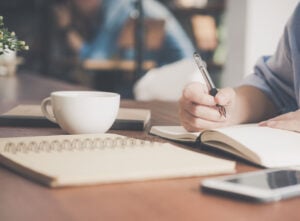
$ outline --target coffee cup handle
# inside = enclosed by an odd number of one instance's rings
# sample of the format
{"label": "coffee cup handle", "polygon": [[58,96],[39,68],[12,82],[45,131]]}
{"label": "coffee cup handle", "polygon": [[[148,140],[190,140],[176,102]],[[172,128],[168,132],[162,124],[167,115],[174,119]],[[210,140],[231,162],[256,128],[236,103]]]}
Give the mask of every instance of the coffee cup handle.
{"label": "coffee cup handle", "polygon": [[53,114],[49,113],[48,109],[47,108],[48,105],[51,105],[51,97],[48,97],[44,99],[41,104],[41,109],[44,116],[49,120],[54,123],[57,123],[55,118]]}

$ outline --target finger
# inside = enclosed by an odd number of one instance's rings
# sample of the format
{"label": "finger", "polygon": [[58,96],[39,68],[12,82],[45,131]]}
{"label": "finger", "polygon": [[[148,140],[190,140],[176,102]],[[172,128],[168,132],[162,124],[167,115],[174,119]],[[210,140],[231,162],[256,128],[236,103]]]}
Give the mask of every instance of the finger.
{"label": "finger", "polygon": [[188,84],[184,89],[182,95],[183,99],[199,104],[210,106],[216,105],[216,103],[213,96],[209,95],[208,92],[206,85],[204,85],[200,83],[190,83],[192,84]]}
{"label": "finger", "polygon": [[188,131],[191,132],[200,132],[201,130],[190,125],[184,122],[183,121],[181,125]]}
{"label": "finger", "polygon": [[188,125],[189,128],[193,128],[193,130],[197,130],[210,129],[220,127],[226,124],[224,123],[226,122],[216,122],[203,119],[195,117],[189,113],[187,111],[183,110],[181,118],[181,122],[186,125]]}
{"label": "finger", "polygon": [[210,107],[208,106],[198,105],[194,103],[190,102],[186,102],[186,103],[183,107],[184,110],[194,117],[199,118],[200,118],[211,121],[218,122],[224,121],[227,119],[222,115],[221,115],[217,107],[215,106]]}
{"label": "finger", "polygon": [[220,89],[216,95],[215,98],[216,103],[221,105],[226,106],[230,105],[232,103],[235,96],[235,92],[234,89],[230,88],[222,88],[224,89]]}
{"label": "finger", "polygon": [[271,121],[286,120],[290,120],[294,119],[295,115],[295,112],[288,112],[290,113],[283,114],[270,119],[267,121]]}
{"label": "finger", "polygon": [[226,120],[226,118],[222,115],[220,114],[219,109],[215,106],[210,107],[196,104],[191,102],[184,99],[180,99],[179,103],[180,103],[179,115],[181,115],[183,119],[186,114],[191,115],[196,118],[201,118],[205,120],[216,122],[222,122]]}
{"label": "finger", "polygon": [[192,126],[192,122],[190,121],[193,121],[197,118],[193,116],[189,113],[183,108],[180,108],[179,111],[179,115],[181,123],[188,131],[193,131],[198,130],[200,129]]}
{"label": "finger", "polygon": [[261,126],[265,126],[273,128],[281,129],[286,130],[300,132],[300,125],[296,122],[298,121],[292,120],[268,120],[270,121],[266,121],[262,124],[259,125]]}
{"label": "finger", "polygon": [[290,120],[294,119],[295,112],[288,112],[290,113],[283,114],[267,120],[265,121],[259,122],[258,126],[259,125],[260,126],[267,126],[267,122],[268,123],[272,121],[279,121]]}

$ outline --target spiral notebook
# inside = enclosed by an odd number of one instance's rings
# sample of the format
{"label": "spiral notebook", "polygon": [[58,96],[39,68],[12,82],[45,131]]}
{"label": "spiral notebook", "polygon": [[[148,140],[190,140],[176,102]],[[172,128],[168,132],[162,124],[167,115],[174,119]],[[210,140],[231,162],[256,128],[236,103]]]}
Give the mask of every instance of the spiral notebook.
{"label": "spiral notebook", "polygon": [[0,163],[6,167],[24,176],[50,187],[74,186],[135,181],[140,181],[154,179],[161,179],[187,177],[225,173],[231,173],[235,171],[235,163],[231,161],[221,159],[205,155],[201,153],[175,146],[168,143],[162,143],[145,141],[114,134],[91,134],[89,135],[68,135],[10,138],[0,138]]}

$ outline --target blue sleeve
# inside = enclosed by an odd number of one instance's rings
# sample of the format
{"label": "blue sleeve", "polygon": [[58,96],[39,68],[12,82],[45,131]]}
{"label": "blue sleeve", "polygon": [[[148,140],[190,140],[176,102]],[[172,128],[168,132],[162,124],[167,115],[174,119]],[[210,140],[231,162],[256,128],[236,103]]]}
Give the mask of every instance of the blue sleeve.
{"label": "blue sleeve", "polygon": [[124,24],[127,20],[132,9],[132,4],[130,4],[130,0],[122,0],[124,1],[116,0],[103,0],[101,9],[99,13],[103,13],[103,18],[104,20],[102,24],[99,28],[95,37],[92,41],[84,43],[80,51],[80,58],[83,59],[89,58],[94,59],[92,58],[103,59],[111,59],[118,49],[118,44],[117,44],[120,33]]}
{"label": "blue sleeve", "polygon": [[[94,39],[90,42],[85,42],[80,51],[80,58],[83,59],[89,58],[106,59],[110,59],[118,50],[118,40],[123,26],[129,17],[133,10],[133,0],[103,0],[103,3],[101,13],[104,13],[104,23],[99,29]],[[159,66],[185,58],[191,57],[194,51],[193,46],[189,38],[173,15],[169,12],[167,8],[157,1],[153,0],[145,0],[143,5],[145,13],[145,17],[163,19],[166,21],[165,26],[165,37],[161,48],[155,59],[158,65]]]}
{"label": "blue sleeve", "polygon": [[157,61],[159,66],[186,58],[191,58],[194,51],[195,50],[190,39],[174,16],[170,12],[167,8],[157,1],[152,0],[144,1],[144,8],[146,17],[161,19],[165,19],[165,35],[163,43],[158,56]]}
{"label": "blue sleeve", "polygon": [[169,18],[166,24],[165,34],[165,38],[163,44],[161,56],[163,57],[160,59],[167,63],[169,63],[180,60],[186,58],[192,58],[192,56],[195,50],[189,38],[175,18],[171,17],[172,18]]}
{"label": "blue sleeve", "polygon": [[[299,4],[296,11],[287,24],[276,51],[274,55],[270,57],[262,57],[257,63],[254,69],[254,73],[245,78],[242,84],[254,86],[262,91],[271,99],[278,109],[279,113],[284,113],[297,110],[299,108],[297,102],[299,95],[299,91],[300,67],[298,70],[297,65],[300,66],[300,56],[294,53],[298,50],[295,46],[298,42],[297,38],[295,38],[297,30],[299,32],[300,22],[295,18],[299,17],[300,11]],[[294,26],[296,22],[298,24],[298,28]]]}

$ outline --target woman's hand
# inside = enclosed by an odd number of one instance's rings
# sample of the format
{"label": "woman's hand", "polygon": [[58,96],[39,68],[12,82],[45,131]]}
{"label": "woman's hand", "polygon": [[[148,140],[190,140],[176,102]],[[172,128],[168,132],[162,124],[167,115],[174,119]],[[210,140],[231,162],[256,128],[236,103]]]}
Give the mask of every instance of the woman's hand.
{"label": "woman's hand", "polygon": [[[182,125],[189,131],[199,131],[205,129],[215,128],[220,127],[231,124],[231,118],[233,110],[234,110],[236,94],[234,90],[231,88],[220,89],[217,95],[214,97],[210,95],[206,86],[206,85],[199,83],[191,83],[185,87],[181,98],[179,102],[179,114]],[[216,106],[217,104],[225,106],[226,112],[226,117],[222,116]]]}
{"label": "woman's hand", "polygon": [[291,112],[284,114],[278,116],[262,122],[258,124],[261,126],[264,126],[281,129],[292,131],[300,132],[300,110],[296,110],[298,111]]}

